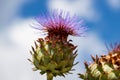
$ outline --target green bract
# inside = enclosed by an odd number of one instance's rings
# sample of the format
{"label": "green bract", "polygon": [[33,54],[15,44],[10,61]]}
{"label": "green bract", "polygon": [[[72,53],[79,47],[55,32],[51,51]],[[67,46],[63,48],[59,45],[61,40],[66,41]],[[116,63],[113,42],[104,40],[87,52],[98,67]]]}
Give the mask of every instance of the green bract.
{"label": "green bract", "polygon": [[74,61],[74,60],[77,55],[76,52],[77,52],[76,50],[73,54],[73,52],[75,49],[77,47],[68,42],[64,43],[60,41],[56,41],[53,43],[52,41],[48,41],[41,39],[39,39],[36,44],[36,41],[35,44],[35,48],[32,47],[32,52],[31,50],[32,58],[32,62],[35,66],[34,70],[40,70],[40,74],[48,73],[52,76],[58,76],[56,75],[63,76],[68,73],[69,73],[70,69],[71,71],[74,64],[75,66]]}

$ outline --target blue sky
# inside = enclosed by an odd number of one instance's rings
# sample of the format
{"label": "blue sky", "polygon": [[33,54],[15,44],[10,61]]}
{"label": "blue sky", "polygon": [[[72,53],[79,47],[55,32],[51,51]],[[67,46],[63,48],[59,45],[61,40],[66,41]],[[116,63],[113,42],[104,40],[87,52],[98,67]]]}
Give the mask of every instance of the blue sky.
{"label": "blue sky", "polygon": [[44,0],[35,0],[33,1],[32,1],[28,3],[25,4],[21,7],[20,16],[24,18],[34,16],[40,15],[42,13],[48,11],[47,4],[47,0],[42,1]]}
{"label": "blue sky", "polygon": [[[30,49],[30,46],[33,45],[33,41],[37,38],[41,36],[38,31],[34,30],[30,28],[30,25],[33,25],[35,22],[34,17],[54,9],[61,9],[67,11],[68,11],[72,14],[76,14],[83,19],[84,19],[85,23],[88,28],[89,29],[85,32],[86,37],[74,37],[70,36],[73,40],[74,44],[78,45],[78,50],[79,55],[77,57],[76,61],[81,61],[75,68],[78,70],[73,73],[84,72],[84,68],[83,63],[86,60],[90,60],[90,55],[100,54],[107,53],[107,51],[105,47],[105,43],[109,44],[112,43],[119,42],[120,40],[119,31],[120,33],[120,0],[13,0],[9,1],[5,0],[1,0],[0,3],[0,9],[1,13],[0,18],[0,54],[2,58],[0,60],[1,65],[0,68],[0,79],[3,80],[10,80],[8,79],[15,80],[26,80],[24,79],[31,80],[39,80],[40,77],[42,80],[46,79],[45,75],[41,76],[40,76],[38,72],[34,72],[30,69],[33,67],[26,59],[31,57],[28,53]],[[74,75],[74,77],[70,75],[69,74],[66,78],[58,77],[54,79],[57,80],[67,80],[71,79],[79,80],[77,75]]]}

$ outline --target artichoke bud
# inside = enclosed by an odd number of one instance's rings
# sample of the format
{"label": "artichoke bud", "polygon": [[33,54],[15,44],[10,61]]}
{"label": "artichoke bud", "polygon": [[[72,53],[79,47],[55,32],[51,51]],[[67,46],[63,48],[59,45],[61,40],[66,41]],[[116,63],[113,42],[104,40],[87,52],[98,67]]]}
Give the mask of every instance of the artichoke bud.
{"label": "artichoke bud", "polygon": [[[88,65],[87,63],[87,67],[84,68],[86,68],[86,72],[83,74],[79,74],[79,77],[84,80],[120,80],[120,44],[116,46],[113,50],[108,52],[108,55],[102,55],[99,59],[97,55],[96,58],[92,56],[93,61],[94,62]],[[86,67],[86,64],[85,65]]]}
{"label": "artichoke bud", "polygon": [[32,54],[32,63],[33,63],[35,67],[34,70],[38,70],[42,71],[39,73],[43,74],[45,73],[49,73],[54,76],[60,75],[58,76],[64,76],[64,74],[69,73],[69,72],[75,64],[74,65],[74,60],[77,55],[76,53],[78,52],[73,50],[77,49],[75,48],[77,47],[68,42],[64,43],[56,40],[55,43],[52,43],[52,41],[48,41],[41,38],[36,41],[38,42],[35,42],[35,47],[32,47],[32,51],[30,51]]}

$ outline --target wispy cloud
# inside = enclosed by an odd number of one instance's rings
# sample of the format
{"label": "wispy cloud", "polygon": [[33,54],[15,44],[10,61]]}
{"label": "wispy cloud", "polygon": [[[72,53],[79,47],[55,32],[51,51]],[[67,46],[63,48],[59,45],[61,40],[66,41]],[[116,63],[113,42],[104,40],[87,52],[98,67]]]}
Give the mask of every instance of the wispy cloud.
{"label": "wispy cloud", "polygon": [[82,17],[88,20],[93,21],[97,20],[99,17],[99,13],[98,12],[94,7],[94,0],[76,0],[74,1],[70,0],[72,1],[66,0],[49,0],[48,6],[50,10],[53,9],[60,9],[71,12],[72,14],[76,13],[74,14],[78,14]]}
{"label": "wispy cloud", "polygon": [[120,0],[107,0],[107,2],[112,9],[116,10],[120,9]]}
{"label": "wispy cloud", "polygon": [[17,20],[13,22],[15,23],[11,24],[10,28],[11,27],[9,30],[8,35],[9,35],[9,39],[15,44],[19,46],[23,46],[21,47],[25,46],[23,47],[28,47],[32,42],[33,41],[38,37],[38,33],[34,31],[36,29],[32,28],[31,24],[32,25],[36,22],[31,18],[27,19],[23,20],[25,19],[15,19]]}

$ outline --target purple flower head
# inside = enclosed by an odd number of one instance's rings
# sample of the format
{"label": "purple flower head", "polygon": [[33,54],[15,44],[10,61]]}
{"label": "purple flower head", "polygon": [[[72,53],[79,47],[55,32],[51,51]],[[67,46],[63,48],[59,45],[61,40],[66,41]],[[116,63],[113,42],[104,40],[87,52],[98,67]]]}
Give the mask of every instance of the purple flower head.
{"label": "purple flower head", "polygon": [[61,37],[67,38],[69,34],[70,35],[76,36],[80,36],[84,33],[83,32],[86,28],[87,27],[83,27],[83,20],[76,16],[72,16],[72,18],[69,13],[70,12],[66,12],[55,10],[50,14],[44,15],[36,17],[37,22],[42,26],[37,27],[37,29],[42,30],[43,30],[48,33],[48,37],[52,37],[55,36],[59,37],[63,38]]}

